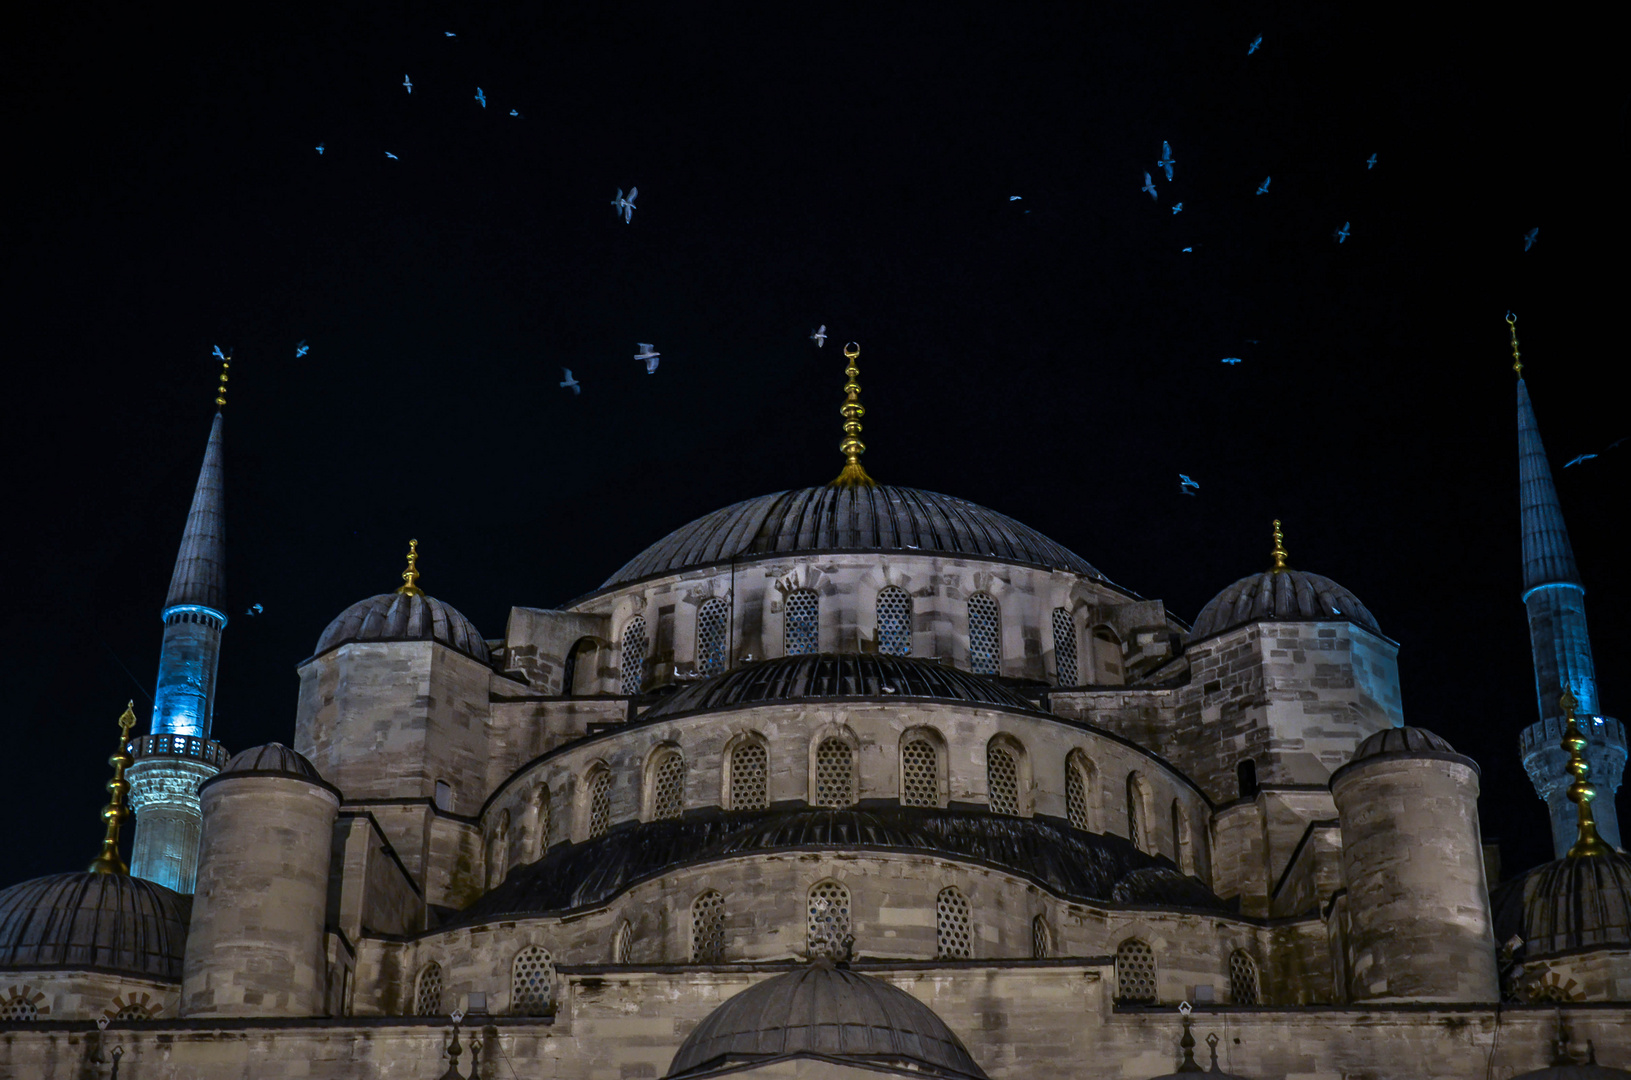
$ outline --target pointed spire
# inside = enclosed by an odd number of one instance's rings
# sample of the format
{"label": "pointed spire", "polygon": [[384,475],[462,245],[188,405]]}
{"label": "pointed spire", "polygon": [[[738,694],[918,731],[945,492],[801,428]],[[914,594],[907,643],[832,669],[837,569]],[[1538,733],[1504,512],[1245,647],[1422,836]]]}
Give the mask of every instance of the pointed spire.
{"label": "pointed spire", "polygon": [[846,369],[847,382],[845,386],[846,400],[840,410],[845,419],[843,427],[845,438],[841,441],[840,450],[846,457],[846,464],[840,474],[829,486],[838,488],[877,487],[876,483],[866,472],[859,461],[866,448],[859,438],[862,427],[860,420],[865,411],[859,403],[860,386],[857,381],[859,348],[858,344],[851,342],[844,347],[844,354],[849,363]]}
{"label": "pointed spire", "polygon": [[132,702],[127,702],[127,708],[118,720],[120,736],[116,751],[109,759],[115,774],[106,786],[112,797],[100,814],[107,823],[101,854],[88,866],[89,873],[125,875],[129,872],[119,853],[120,832],[122,824],[131,814],[125,803],[130,786],[123,775],[134,760],[128,749],[129,732],[136,722]]}
{"label": "pointed spire", "polygon": [[1577,722],[1575,711],[1578,701],[1566,690],[1559,701],[1565,711],[1566,727],[1561,741],[1564,749],[1569,755],[1566,769],[1574,778],[1566,793],[1569,800],[1575,803],[1577,811],[1577,839],[1567,853],[1568,858],[1606,855],[1612,850],[1597,832],[1591,805],[1596,793],[1595,788],[1585,780],[1590,768],[1584,754],[1586,740]]}
{"label": "pointed spire", "polygon": [[1280,520],[1276,519],[1273,522],[1273,547],[1271,551],[1271,564],[1270,573],[1277,574],[1285,572],[1289,569],[1288,559],[1289,553],[1284,546],[1282,529]]}
{"label": "pointed spire", "polygon": [[407,557],[407,567],[401,576],[405,583],[395,591],[399,594],[410,596],[422,596],[423,592],[418,587],[416,583],[420,575],[417,569],[417,562],[418,556],[416,539],[411,539],[409,551]]}
{"label": "pointed spire", "polygon": [[1536,420],[1518,359],[1515,317],[1509,313],[1507,319],[1512,332],[1514,368],[1518,372],[1517,393],[1519,446],[1521,525],[1523,556],[1523,588],[1525,596],[1538,586],[1552,584],[1567,584],[1583,588]]}
{"label": "pointed spire", "polygon": [[212,425],[202,465],[165,603],[166,608],[181,604],[197,604],[219,611],[224,610],[224,447],[222,414],[217,412]]}

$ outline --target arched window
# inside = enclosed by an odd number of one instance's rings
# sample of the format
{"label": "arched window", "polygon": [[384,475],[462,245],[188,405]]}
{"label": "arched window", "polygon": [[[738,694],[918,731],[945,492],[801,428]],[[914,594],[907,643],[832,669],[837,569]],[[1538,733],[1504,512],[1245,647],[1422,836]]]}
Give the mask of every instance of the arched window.
{"label": "arched window", "polygon": [[1000,622],[998,604],[989,593],[979,592],[971,595],[967,603],[969,627],[969,657],[971,670],[976,673],[995,675],[1000,673]]}
{"label": "arched window", "polygon": [[815,653],[819,651],[819,601],[817,593],[810,589],[799,589],[788,594],[785,605],[784,628],[784,653],[789,656]]}
{"label": "arched window", "polygon": [[722,674],[726,667],[726,632],[728,611],[725,599],[713,598],[704,602],[698,610],[696,625],[696,669],[701,674],[709,676]]}
{"label": "arched window", "polygon": [[760,810],[768,808],[768,754],[765,745],[756,739],[749,739],[738,743],[729,751],[728,804],[731,810]]}
{"label": "arched window", "polygon": [[632,924],[625,918],[620,925],[614,936],[612,944],[612,963],[617,964],[629,963],[631,959],[631,953],[633,942]]}
{"label": "arched window", "polygon": [[507,873],[509,849],[509,810],[505,809],[500,811],[498,817],[488,838],[487,851],[487,888],[492,889],[502,882]]}
{"label": "arched window", "polygon": [[1147,808],[1145,804],[1145,785],[1141,776],[1135,772],[1128,775],[1126,783],[1127,814],[1128,820],[1128,838],[1140,851],[1153,852],[1153,842],[1150,832]]}
{"label": "arched window", "polygon": [[415,999],[414,1014],[420,1016],[440,1016],[442,1012],[443,982],[442,969],[438,963],[431,961],[423,966],[417,980]]}
{"label": "arched window", "polygon": [[808,897],[807,951],[810,957],[821,955],[838,957],[847,952],[845,940],[851,933],[850,896],[848,889],[838,882],[829,880],[818,883],[809,890]]}
{"label": "arched window", "polygon": [[1052,625],[1054,640],[1056,675],[1057,686],[1068,687],[1079,685],[1077,637],[1071,612],[1064,608],[1055,608],[1052,613]]}
{"label": "arched window", "polygon": [[620,662],[621,693],[632,696],[639,694],[644,681],[644,672],[647,649],[646,623],[642,616],[634,616],[625,627],[622,639]]}
{"label": "arched window", "polygon": [[1046,959],[1053,955],[1052,934],[1044,915],[1036,915],[1032,921],[1032,941],[1033,959]]}
{"label": "arched window", "polygon": [[1229,967],[1231,1000],[1234,1004],[1255,1005],[1260,1003],[1260,986],[1257,966],[1252,958],[1245,952],[1237,949],[1230,956]]}
{"label": "arched window", "polygon": [[882,655],[911,656],[911,637],[912,605],[910,596],[901,588],[889,586],[879,592],[876,603],[876,612],[878,636],[878,650]]}
{"label": "arched window", "polygon": [[1092,762],[1078,749],[1067,755],[1065,784],[1067,816],[1072,827],[1084,831],[1095,831],[1097,812],[1096,769]]}
{"label": "arched window", "polygon": [[972,958],[969,901],[957,887],[947,887],[940,891],[937,897],[937,959],[957,959]]}
{"label": "arched window", "polygon": [[1243,759],[1237,765],[1237,782],[1239,798],[1255,798],[1259,790],[1257,778],[1255,761],[1248,759]]}
{"label": "arched window", "polygon": [[994,813],[1016,816],[1021,814],[1019,756],[1013,747],[994,740],[987,748],[988,793],[989,808]]}
{"label": "arched window", "polygon": [[936,746],[926,735],[909,735],[901,749],[901,804],[907,806],[940,807],[940,756]]}
{"label": "arched window", "polygon": [[576,641],[566,655],[563,666],[562,681],[560,693],[564,696],[570,696],[576,693],[577,676],[581,658],[592,653],[595,648],[594,638],[584,637]]}
{"label": "arched window", "polygon": [[545,784],[540,784],[535,790],[533,800],[533,827],[531,835],[531,860],[536,860],[546,854],[549,846],[549,835],[552,822],[552,808],[550,788]]}
{"label": "arched window", "polygon": [[586,780],[588,820],[587,836],[591,839],[601,836],[608,831],[610,824],[610,800],[611,772],[602,766],[592,770]]}
{"label": "arched window", "polygon": [[548,1015],[551,1011],[552,992],[555,969],[549,953],[537,945],[528,945],[517,954],[512,964],[511,1014],[519,1016],[535,1016]]}
{"label": "arched window", "polygon": [[828,736],[818,744],[815,757],[814,805],[828,807],[848,807],[856,802],[854,751],[844,739]]}
{"label": "arched window", "polygon": [[[112,1019],[116,1021],[140,1021],[156,1017],[160,1008],[156,1005],[151,1008],[144,1004],[133,1002],[123,1006],[116,1011]],[[0,1006],[0,1018],[4,1015],[3,1006]]]}
{"label": "arched window", "polygon": [[698,896],[692,906],[692,963],[719,963],[723,961],[725,938],[724,926],[725,906],[722,894],[716,890],[709,890]]}
{"label": "arched window", "polygon": [[1157,999],[1156,971],[1153,951],[1148,944],[1136,938],[1124,940],[1118,947],[1116,957],[1117,997],[1119,1001],[1127,1003],[1154,1003]]}
{"label": "arched window", "polygon": [[650,786],[648,819],[654,821],[680,818],[684,812],[685,761],[679,750],[666,746],[657,751],[649,767]]}
{"label": "arched window", "polygon": [[36,1000],[26,997],[21,989],[14,986],[9,989],[9,997],[0,1000],[0,1022],[17,1021],[35,1021],[39,1019],[39,1012]]}

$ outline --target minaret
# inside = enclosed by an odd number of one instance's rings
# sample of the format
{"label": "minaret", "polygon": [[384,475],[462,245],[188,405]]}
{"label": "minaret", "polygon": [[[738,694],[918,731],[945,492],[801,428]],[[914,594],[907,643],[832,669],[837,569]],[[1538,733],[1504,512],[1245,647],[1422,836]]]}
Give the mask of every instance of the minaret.
{"label": "minaret", "polygon": [[1613,798],[1620,784],[1627,756],[1625,732],[1619,721],[1600,715],[1593,660],[1583,603],[1584,587],[1575,560],[1519,359],[1514,316],[1507,315],[1516,375],[1524,603],[1528,613],[1540,721],[1522,732],[1523,763],[1540,798],[1547,803],[1552,826],[1555,856],[1561,859],[1575,842],[1577,814],[1569,798],[1568,754],[1560,745],[1566,729],[1562,699],[1566,691],[1578,707],[1585,742],[1584,756],[1604,798],[1598,802],[1597,831],[1607,843],[1618,848],[1621,839]]}
{"label": "minaret", "polygon": [[223,416],[229,359],[223,361],[213,423],[162,614],[164,628],[151,732],[131,743],[135,763],[130,769],[130,801],[136,820],[130,873],[188,895],[194,890],[201,822],[198,786],[217,773],[225,760],[224,748],[210,739],[221,634],[227,622],[224,607]]}

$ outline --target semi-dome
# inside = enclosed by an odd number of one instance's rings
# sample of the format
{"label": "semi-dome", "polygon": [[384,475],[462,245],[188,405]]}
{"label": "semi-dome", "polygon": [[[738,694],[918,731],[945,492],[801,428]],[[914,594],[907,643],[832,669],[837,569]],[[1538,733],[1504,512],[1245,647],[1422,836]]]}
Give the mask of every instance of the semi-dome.
{"label": "semi-dome", "polygon": [[333,620],[322,633],[313,655],[321,655],[349,642],[436,641],[485,664],[490,663],[490,654],[484,639],[469,620],[452,606],[416,590],[412,593],[393,592],[377,595],[353,604]]}
{"label": "semi-dome", "polygon": [[232,757],[218,775],[241,774],[265,774],[292,775],[316,781],[322,781],[318,770],[307,758],[291,748],[280,743],[273,742],[241,751]]}
{"label": "semi-dome", "polygon": [[917,489],[891,486],[821,487],[776,492],[725,507],[679,528],[643,551],[604,583],[602,590],[649,578],[760,555],[846,551],[892,551],[967,556],[1064,570],[1103,581],[1105,577],[1082,557],[1016,520],[965,500]]}
{"label": "semi-dome", "polygon": [[934,1011],[904,991],[880,980],[822,960],[761,981],[724,1002],[694,1028],[672,1060],[667,1080],[711,1075],[743,1067],[805,1057],[889,1068],[932,1077],[985,1080],[986,1075],[954,1033]]}
{"label": "semi-dome", "polygon": [[150,881],[124,874],[61,873],[30,880],[0,891],[0,970],[51,968],[90,969],[179,981],[191,904],[190,898]]}
{"label": "semi-dome", "polygon": [[1037,707],[1020,695],[988,679],[926,659],[873,654],[805,654],[747,664],[725,674],[683,687],[643,714],[648,718],[741,706],[813,699],[872,698],[942,700],[1037,712]]}
{"label": "semi-dome", "polygon": [[1277,571],[1270,570],[1242,578],[1220,592],[1202,608],[1191,629],[1190,640],[1195,641],[1259,620],[1295,621],[1310,620],[1345,620],[1379,635],[1381,631],[1374,617],[1353,593],[1331,579],[1301,570],[1288,568]]}
{"label": "semi-dome", "polygon": [[1515,934],[1523,941],[1519,955],[1526,960],[1582,949],[1601,948],[1625,948],[1631,945],[1631,856],[1611,849],[1603,854],[1563,858],[1540,866],[1496,889],[1491,901],[1497,942],[1506,942]]}

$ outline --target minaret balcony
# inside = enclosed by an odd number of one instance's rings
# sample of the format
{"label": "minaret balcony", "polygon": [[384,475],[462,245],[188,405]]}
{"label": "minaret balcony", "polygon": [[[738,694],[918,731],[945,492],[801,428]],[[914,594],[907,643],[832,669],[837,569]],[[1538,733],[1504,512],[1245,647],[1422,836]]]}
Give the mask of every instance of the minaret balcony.
{"label": "minaret balcony", "polygon": [[212,766],[218,771],[226,762],[229,756],[223,744],[205,738],[171,733],[159,733],[142,736],[130,742],[130,752],[136,760],[159,757],[187,758]]}

